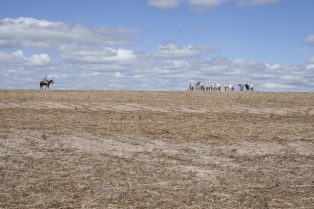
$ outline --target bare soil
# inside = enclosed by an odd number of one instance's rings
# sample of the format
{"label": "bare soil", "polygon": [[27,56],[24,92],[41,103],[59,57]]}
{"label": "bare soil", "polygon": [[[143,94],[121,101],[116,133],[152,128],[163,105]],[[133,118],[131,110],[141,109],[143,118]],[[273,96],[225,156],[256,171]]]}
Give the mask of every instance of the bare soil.
{"label": "bare soil", "polygon": [[186,208],[192,209],[201,208],[314,208],[314,93],[209,93],[165,92],[89,91],[14,91],[0,90],[0,208],[6,209],[17,208],[21,209],[30,208],[38,209],[49,208]]}

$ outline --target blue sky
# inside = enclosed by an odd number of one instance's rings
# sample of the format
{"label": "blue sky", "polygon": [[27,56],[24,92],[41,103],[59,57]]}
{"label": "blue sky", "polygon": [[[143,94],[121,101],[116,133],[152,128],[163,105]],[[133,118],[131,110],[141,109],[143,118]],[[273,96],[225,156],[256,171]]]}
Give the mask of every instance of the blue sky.
{"label": "blue sky", "polygon": [[43,0],[3,0],[0,9],[0,88],[38,88],[38,81],[45,75],[55,80],[55,88],[62,89],[126,89],[149,90],[185,90],[189,81],[195,82],[199,80],[209,83],[240,83],[253,82],[259,91],[314,91],[314,12],[314,1],[306,0],[132,0],[93,0],[89,1],[77,0]]}

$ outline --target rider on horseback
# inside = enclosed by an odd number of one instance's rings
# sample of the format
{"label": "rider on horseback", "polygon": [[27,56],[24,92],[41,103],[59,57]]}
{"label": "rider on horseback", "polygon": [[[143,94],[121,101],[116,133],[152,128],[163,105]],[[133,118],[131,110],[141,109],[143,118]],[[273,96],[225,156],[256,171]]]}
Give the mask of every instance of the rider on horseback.
{"label": "rider on horseback", "polygon": [[50,84],[54,84],[53,80],[48,80],[47,77],[46,75],[42,81],[40,81],[40,89],[43,89],[43,86],[46,86],[45,90],[46,89],[48,88],[49,89]]}
{"label": "rider on horseback", "polygon": [[46,84],[48,84],[48,80],[47,75],[43,78],[43,82]]}

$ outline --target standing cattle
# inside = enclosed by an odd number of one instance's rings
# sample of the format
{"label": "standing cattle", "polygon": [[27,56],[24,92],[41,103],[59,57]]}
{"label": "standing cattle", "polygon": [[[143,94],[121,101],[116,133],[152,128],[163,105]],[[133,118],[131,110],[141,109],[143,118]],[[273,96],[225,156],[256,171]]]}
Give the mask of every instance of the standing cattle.
{"label": "standing cattle", "polygon": [[241,90],[241,93],[244,89],[244,86],[246,85],[242,84],[238,84],[240,92]]}
{"label": "standing cattle", "polygon": [[194,84],[193,86],[192,82],[189,82],[188,90],[190,91],[194,91]]}
{"label": "standing cattle", "polygon": [[252,84],[248,82],[249,83],[245,84],[244,85],[246,89],[246,91],[253,91],[254,89],[254,88],[253,84]]}
{"label": "standing cattle", "polygon": [[229,84],[231,83],[227,84],[224,84],[224,87],[225,91],[234,91],[234,84]]}

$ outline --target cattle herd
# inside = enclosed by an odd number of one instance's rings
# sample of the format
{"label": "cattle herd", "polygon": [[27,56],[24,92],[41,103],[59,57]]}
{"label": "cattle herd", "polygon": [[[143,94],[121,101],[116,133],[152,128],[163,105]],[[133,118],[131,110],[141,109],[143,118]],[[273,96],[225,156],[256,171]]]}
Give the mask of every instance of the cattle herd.
{"label": "cattle herd", "polygon": [[[222,85],[218,83],[211,83],[213,84],[208,83],[204,83],[200,81],[199,81],[195,83],[189,82],[188,89],[188,91],[203,91],[214,92],[218,92],[222,91]],[[240,91],[245,91],[243,90],[249,91],[253,91],[254,87],[253,88],[253,84],[248,82],[249,83],[243,84],[238,84],[239,90]],[[231,83],[226,83],[228,84],[224,84],[223,87],[224,91],[234,91],[235,89],[235,85]]]}

